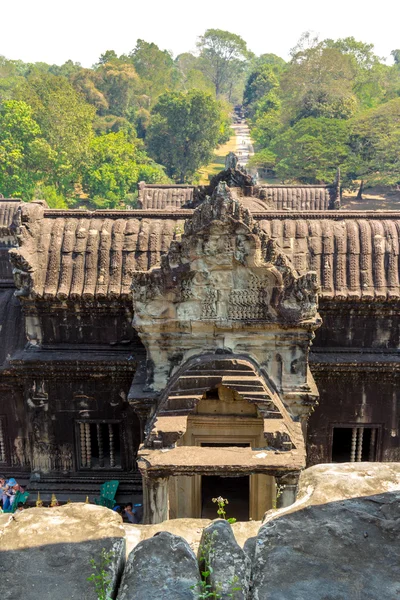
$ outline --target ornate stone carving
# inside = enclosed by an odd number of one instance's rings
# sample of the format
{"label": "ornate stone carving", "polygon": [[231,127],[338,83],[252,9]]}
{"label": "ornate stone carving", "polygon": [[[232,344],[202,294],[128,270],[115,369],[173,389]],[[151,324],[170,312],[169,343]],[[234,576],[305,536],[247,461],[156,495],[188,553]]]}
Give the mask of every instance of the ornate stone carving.
{"label": "ornate stone carving", "polygon": [[168,253],[164,256],[160,267],[146,272],[133,273],[134,305],[137,325],[156,318],[184,320],[212,319],[251,320],[298,323],[304,320],[316,317],[318,284],[314,272],[299,276],[289,260],[254,222],[249,212],[233,198],[225,182],[219,182],[214,194],[195,210],[191,219],[187,220],[181,242],[172,242]]}

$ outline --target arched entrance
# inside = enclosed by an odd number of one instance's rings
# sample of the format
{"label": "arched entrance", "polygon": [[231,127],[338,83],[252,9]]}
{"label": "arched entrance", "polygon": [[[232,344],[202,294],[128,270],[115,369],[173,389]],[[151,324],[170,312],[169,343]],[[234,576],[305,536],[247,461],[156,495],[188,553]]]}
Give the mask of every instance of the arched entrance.
{"label": "arched entrance", "polygon": [[[138,464],[143,476],[146,522],[157,522],[168,518],[204,516],[210,509],[210,496],[215,488],[215,497],[235,487],[234,479],[243,477],[242,484],[248,486],[248,505],[244,506],[244,496],[236,496],[239,510],[242,518],[260,519],[268,508],[272,507],[274,499],[274,478],[299,472],[305,465],[305,447],[300,422],[292,418],[278,395],[257,366],[250,358],[237,356],[202,355],[189,360],[171,379],[160,400],[158,408],[152,419],[145,442],[139,453]],[[215,480],[205,480],[212,476]],[[223,482],[226,477],[232,480]]]}
{"label": "arched entrance", "polygon": [[[186,477],[171,477],[169,483],[169,518],[177,518],[193,516],[200,518],[216,518],[216,504],[212,502],[213,498],[220,496],[229,500],[229,515],[241,521],[261,519],[264,513],[274,505],[275,497],[275,482],[272,476],[261,474],[235,473],[219,474],[211,473]],[[222,450],[244,448],[256,449],[265,446],[263,419],[256,406],[245,399],[235,390],[220,384],[205,393],[194,410],[188,417],[186,432],[179,442],[179,446],[214,449],[216,464]]]}

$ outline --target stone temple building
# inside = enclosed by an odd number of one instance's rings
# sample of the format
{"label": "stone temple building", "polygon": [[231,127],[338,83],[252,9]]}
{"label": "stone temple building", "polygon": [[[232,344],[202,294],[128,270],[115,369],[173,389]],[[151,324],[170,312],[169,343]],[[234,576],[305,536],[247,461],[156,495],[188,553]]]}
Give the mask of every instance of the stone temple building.
{"label": "stone temple building", "polygon": [[166,518],[216,516],[212,498],[220,495],[230,500],[230,517],[259,519],[269,507],[292,502],[299,472],[307,465],[330,462],[399,461],[400,286],[399,281],[400,216],[393,212],[348,212],[340,209],[339,180],[331,186],[255,186],[250,177],[233,167],[217,175],[207,187],[139,185],[139,209],[122,211],[53,210],[41,202],[24,203],[11,199],[0,199],[0,472],[28,481],[32,496],[54,492],[60,500],[93,498],[104,480],[119,479],[119,500],[143,498],[146,522],[157,522]]}

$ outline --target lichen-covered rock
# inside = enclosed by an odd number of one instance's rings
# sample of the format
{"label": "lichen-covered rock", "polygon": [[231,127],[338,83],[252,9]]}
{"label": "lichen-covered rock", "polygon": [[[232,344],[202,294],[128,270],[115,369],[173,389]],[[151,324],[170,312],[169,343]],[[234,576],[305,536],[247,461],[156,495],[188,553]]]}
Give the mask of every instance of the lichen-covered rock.
{"label": "lichen-covered rock", "polygon": [[267,513],[257,538],[255,555],[253,563],[251,600],[376,600],[400,598],[400,477],[400,465],[359,463],[342,465],[321,465],[308,469],[301,475],[299,497],[295,504],[283,510]]}
{"label": "lichen-covered rock", "polygon": [[107,568],[112,578],[111,588],[114,592],[125,558],[125,534],[120,517],[115,512],[102,507],[80,503],[72,503],[60,507],[48,508],[32,508],[11,515],[7,514],[0,515],[0,596],[2,600],[14,600],[19,597],[31,600],[98,600],[93,583],[86,580],[94,571],[89,560],[99,561],[103,547],[106,552],[113,551],[114,557]]}
{"label": "lichen-covered rock", "polygon": [[231,527],[227,521],[220,519],[214,521],[204,529],[199,548],[198,555],[200,570],[204,572],[210,570],[208,581],[212,585],[212,590],[220,594],[221,600],[227,600],[232,598],[236,600],[243,600],[247,598],[250,582],[251,561],[245,552],[241,549],[236,540]]}
{"label": "lichen-covered rock", "polygon": [[181,537],[162,531],[151,538],[143,541],[138,544],[129,556],[122,580],[117,600],[197,600],[200,587],[200,577],[196,557],[186,541]]}
{"label": "lichen-covered rock", "polygon": [[395,490],[400,490],[400,463],[378,463],[367,462],[361,463],[320,464],[301,471],[296,502],[279,513],[296,511],[300,506],[314,505],[357,497],[373,495]]}

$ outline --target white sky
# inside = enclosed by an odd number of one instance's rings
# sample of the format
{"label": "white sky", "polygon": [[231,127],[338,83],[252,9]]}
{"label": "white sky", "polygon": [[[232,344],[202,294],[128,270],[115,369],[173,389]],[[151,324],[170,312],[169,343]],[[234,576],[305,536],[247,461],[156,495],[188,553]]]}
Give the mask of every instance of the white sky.
{"label": "white sky", "polygon": [[257,54],[272,52],[287,59],[289,51],[296,43],[303,32],[309,30],[319,33],[320,39],[353,36],[358,40],[374,44],[376,53],[380,56],[389,57],[391,49],[400,48],[400,0],[304,0],[291,0],[270,2],[262,0],[47,0],[0,0],[0,55],[29,62],[43,61],[52,64],[61,64],[70,58],[89,68],[106,49],[114,49],[118,54],[127,53],[133,49],[138,38],[155,43],[162,49],[169,49],[175,56],[181,52],[195,50],[196,38],[209,28],[220,28],[241,35],[247,42],[249,48]]}

